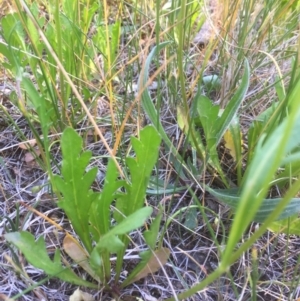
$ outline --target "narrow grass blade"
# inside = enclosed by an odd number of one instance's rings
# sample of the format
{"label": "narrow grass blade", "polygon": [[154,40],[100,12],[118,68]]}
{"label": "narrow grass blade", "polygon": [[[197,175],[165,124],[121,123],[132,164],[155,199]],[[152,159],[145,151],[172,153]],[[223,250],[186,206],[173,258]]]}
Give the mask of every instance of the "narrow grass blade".
{"label": "narrow grass blade", "polygon": [[[153,58],[159,51],[171,43],[169,42],[164,42],[154,47],[147,58],[145,64],[144,69],[139,78],[138,86],[140,91],[143,91],[141,99],[142,107],[157,130],[165,144],[169,148],[173,155],[175,160],[179,163],[181,170],[177,170],[181,176],[182,172],[182,167],[188,169],[184,163],[183,159],[182,159],[177,150],[172,143],[165,131],[161,123],[156,109],[151,99],[150,94],[146,86],[148,79],[149,70],[151,62]],[[173,165],[176,166],[176,163]]]}
{"label": "narrow grass blade", "polygon": [[220,142],[225,132],[228,128],[234,117],[237,113],[244,98],[248,89],[250,80],[250,68],[247,59],[245,59],[244,64],[244,73],[241,82],[240,86],[231,100],[230,100],[221,116],[218,120],[215,129],[216,144],[218,145]]}

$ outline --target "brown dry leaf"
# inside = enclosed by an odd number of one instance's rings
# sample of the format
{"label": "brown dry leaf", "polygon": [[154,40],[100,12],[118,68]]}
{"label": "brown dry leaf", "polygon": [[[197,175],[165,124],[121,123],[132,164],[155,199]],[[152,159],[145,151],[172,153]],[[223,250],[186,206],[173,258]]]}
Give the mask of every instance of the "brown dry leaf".
{"label": "brown dry leaf", "polygon": [[13,301],[13,299],[12,299],[7,296],[3,294],[0,294],[0,300],[7,301]]}
{"label": "brown dry leaf", "polygon": [[99,278],[95,273],[90,266],[88,262],[89,257],[87,253],[75,238],[74,238],[70,235],[66,235],[63,242],[63,247],[66,253],[77,263],[92,277],[99,282],[101,282]]}
{"label": "brown dry leaf", "polygon": [[159,270],[163,265],[165,265],[170,255],[170,250],[167,248],[163,248],[156,250],[152,255],[147,265],[135,276],[131,282],[135,282],[147,276],[147,275],[151,273],[152,274]]}
{"label": "brown dry leaf", "polygon": [[27,141],[26,141],[18,144],[18,148],[19,147],[22,149],[26,150],[30,149],[34,146],[36,145],[36,139],[32,139]]}
{"label": "brown dry leaf", "polygon": [[[23,160],[27,163],[29,163],[35,161],[35,156],[31,153],[33,152],[26,152]],[[38,149],[36,149],[35,152],[36,156],[39,156],[41,153],[42,152]]]}
{"label": "brown dry leaf", "polygon": [[93,296],[87,293],[83,292],[79,289],[78,289],[70,296],[69,301],[94,301],[94,300]]}

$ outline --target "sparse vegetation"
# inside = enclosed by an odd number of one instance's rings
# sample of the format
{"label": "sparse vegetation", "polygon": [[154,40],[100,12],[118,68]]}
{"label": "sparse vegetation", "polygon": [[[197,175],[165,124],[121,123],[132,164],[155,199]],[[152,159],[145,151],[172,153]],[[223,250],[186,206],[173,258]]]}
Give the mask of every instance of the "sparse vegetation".
{"label": "sparse vegetation", "polygon": [[98,300],[244,300],[296,300],[300,299],[298,255],[300,198],[300,141],[299,4],[298,0],[220,1],[216,0],[124,1],[93,0],[33,1],[1,1],[0,61],[1,65],[0,98],[0,157],[1,239],[0,297],[5,300],[68,300],[73,293]]}

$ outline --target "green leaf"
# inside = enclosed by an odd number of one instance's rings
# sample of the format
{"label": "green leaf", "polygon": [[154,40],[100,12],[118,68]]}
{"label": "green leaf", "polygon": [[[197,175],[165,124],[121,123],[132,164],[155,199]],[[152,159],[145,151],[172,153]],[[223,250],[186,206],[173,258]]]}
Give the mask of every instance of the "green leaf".
{"label": "green leaf", "polygon": [[118,170],[114,161],[110,158],[108,162],[104,183],[102,190],[98,198],[95,198],[91,205],[90,214],[91,232],[95,241],[97,241],[104,235],[109,231],[111,223],[111,213],[110,206],[116,197],[116,193],[119,188],[124,185],[124,181],[116,180],[119,176]]}
{"label": "green leaf", "polygon": [[42,128],[44,139],[47,139],[49,127],[52,125],[51,118],[53,115],[53,110],[49,105],[45,98],[44,98],[39,94],[31,80],[23,76],[22,80],[22,84],[28,96],[29,101],[30,100],[32,105],[38,114],[40,123]]}
{"label": "green leaf", "polygon": [[128,206],[129,212],[133,212],[143,206],[147,187],[153,168],[157,161],[161,139],[155,128],[151,126],[146,126],[140,133],[140,139],[134,138],[136,137],[131,137],[132,146],[136,154],[136,158],[127,158],[126,163],[130,170],[131,179],[132,185],[130,196],[131,200]]}
{"label": "green leaf", "polygon": [[153,126],[146,126],[140,133],[140,139],[131,137],[132,146],[136,154],[136,158],[126,158],[126,163],[130,170],[131,182],[127,189],[127,193],[118,199],[116,206],[119,210],[115,212],[115,219],[120,222],[123,218],[121,213],[127,216],[139,209],[143,206],[146,193],[147,186],[154,166],[157,161],[158,157],[159,146],[161,142],[161,138]]}
{"label": "green leaf", "polygon": [[102,253],[107,251],[111,253],[116,253],[123,248],[124,244],[118,236],[127,234],[131,231],[136,229],[143,225],[144,223],[151,214],[153,209],[150,207],[145,207],[138,210],[129,216],[124,219],[121,223],[117,225],[105,235],[101,238],[94,248],[91,254],[91,265],[93,269],[97,269],[102,267],[101,256]]}
{"label": "green leaf", "polygon": [[62,267],[60,259],[60,253],[59,249],[56,250],[53,262],[49,257],[46,250],[45,243],[43,237],[40,237],[36,242],[33,236],[28,232],[23,231],[21,232],[14,232],[6,234],[5,235],[6,240],[11,243],[15,245],[19,249],[20,249],[25,256],[27,261],[34,266],[45,271],[48,275],[57,277],[62,280],[67,282],[92,288],[97,288],[97,286],[87,281],[83,280],[77,276],[68,268]]}
{"label": "green leaf", "polygon": [[[299,104],[300,82],[298,81],[289,95],[288,101],[291,105],[289,112],[281,124],[266,137],[262,136],[258,142],[252,161],[248,167],[245,174],[240,195],[241,199],[237,208],[235,218],[232,225],[232,230],[229,236],[226,248],[223,254],[223,262],[224,266],[229,262],[233,251],[237,243],[245,230],[256,215],[256,213],[263,204],[263,200],[267,194],[268,190],[273,179],[284,158],[296,148],[300,142],[299,128],[300,128],[300,108]],[[283,214],[289,209],[284,207],[292,205],[299,206],[299,199],[294,203],[292,197],[298,192],[294,192],[299,188],[299,181],[296,180],[286,194],[273,211],[268,218],[269,223],[279,217],[283,218],[287,216]]]}
{"label": "green leaf", "polygon": [[276,221],[272,223],[268,226],[268,229],[273,232],[280,233],[285,233],[289,235],[296,235],[300,236],[300,220],[298,216],[299,215],[294,215],[290,217],[279,221]]}
{"label": "green leaf", "polygon": [[18,49],[25,50],[26,50],[25,36],[25,32],[20,21],[20,19],[17,13],[13,13],[15,14],[9,14],[5,16],[1,19],[2,34],[5,39],[9,45],[10,47],[14,47]]}
{"label": "green leaf", "polygon": [[99,195],[90,190],[91,185],[95,179],[98,170],[94,168],[86,172],[87,166],[91,157],[91,151],[86,151],[81,154],[82,148],[82,139],[72,128],[67,128],[62,135],[61,143],[63,158],[61,173],[61,176],[54,176],[54,186],[62,193],[63,199],[57,203],[66,213],[76,232],[81,239],[88,252],[92,252],[92,244],[89,229],[89,212],[92,202]]}
{"label": "green leaf", "polygon": [[210,92],[215,91],[220,89],[221,87],[221,80],[219,76],[215,74],[216,75],[211,75],[203,76],[202,80],[203,84],[209,93]]}
{"label": "green leaf", "polygon": [[[239,189],[213,189],[205,185],[205,189],[214,196],[220,201],[228,205],[235,210],[237,209],[241,200],[240,193]],[[262,222],[272,213],[275,208],[282,200],[282,198],[275,198],[273,199],[263,199],[262,203],[255,215],[253,220],[258,222]],[[277,219],[279,220],[287,218],[294,215],[296,212],[300,212],[300,198],[292,198],[289,203],[284,210]],[[251,206],[250,209],[251,211]]]}
{"label": "green leaf", "polygon": [[[197,118],[199,118],[204,131],[206,143],[206,151],[208,154],[208,163],[218,172],[224,183],[227,183],[227,181],[223,171],[221,167],[217,150],[217,143],[216,126],[218,118],[219,112],[219,106],[213,105],[212,101],[208,98],[202,95],[197,95],[200,93],[197,93],[196,98],[196,104],[197,108],[198,116],[193,120],[196,125],[197,122]],[[196,131],[193,126],[190,131]],[[201,143],[197,145],[202,149]],[[195,145],[194,141],[192,141],[192,145]],[[199,137],[196,141],[200,141]],[[205,157],[205,153],[201,154]],[[196,136],[195,132],[194,134],[195,138]]]}
{"label": "green leaf", "polygon": [[145,231],[143,234],[145,240],[150,249],[155,249],[157,238],[158,240],[158,235],[160,227],[162,216],[162,207],[161,209],[160,207],[159,212],[155,218],[152,222],[149,230]]}
{"label": "green leaf", "polygon": [[[130,170],[131,184],[125,185],[126,192],[118,196],[116,204],[117,209],[114,213],[115,220],[119,223],[118,227],[124,218],[124,216],[131,216],[131,214],[135,214],[144,204],[147,186],[154,166],[157,161],[158,157],[159,148],[161,141],[160,135],[158,134],[156,129],[152,126],[148,126],[140,131],[140,137],[139,139],[131,137],[132,146],[136,154],[136,158],[126,158],[126,163]],[[124,247],[119,249],[118,249],[116,269],[118,275],[121,271],[121,266],[122,268],[124,254],[129,241],[128,236],[122,235],[124,236],[119,238],[122,240]]]}
{"label": "green leaf", "polygon": [[209,148],[216,144],[216,140],[215,133],[214,129],[216,124],[216,120],[218,119],[219,110],[219,106],[218,105],[214,105],[210,99],[205,96],[201,95],[196,99],[197,103],[197,111],[204,131],[208,147]]}
{"label": "green leaf", "polygon": [[236,115],[241,104],[245,96],[249,86],[250,78],[250,70],[248,61],[245,58],[244,66],[245,70],[242,78],[240,86],[232,98],[227,105],[221,116],[217,121],[214,132],[217,143],[217,145],[219,144],[225,132],[228,128],[235,115]]}
{"label": "green leaf", "polygon": [[162,125],[157,111],[152,100],[151,99],[149,91],[146,85],[147,84],[149,71],[152,59],[159,51],[171,43],[167,41],[159,44],[152,49],[149,55],[146,60],[144,69],[139,78],[138,86],[140,91],[142,91],[141,102],[143,108],[150,120],[157,130],[161,137],[164,142],[172,154],[172,160],[174,160],[173,164],[180,177],[185,178],[184,173],[183,175],[183,170],[189,171],[187,166],[181,156],[179,155],[177,150],[169,138]]}
{"label": "green leaf", "polygon": [[151,214],[153,210],[151,207],[145,207],[138,210],[127,217],[119,224],[117,225],[111,230],[102,238],[100,240],[97,246],[104,249],[108,249],[111,252],[115,252],[118,250],[113,247],[110,246],[115,244],[115,241],[111,244],[110,240],[114,237],[126,234],[133,230],[135,230],[143,225],[148,218]]}
{"label": "green leaf", "polygon": [[184,226],[191,230],[195,230],[198,225],[197,208],[194,208],[192,207],[187,210],[185,218]]}

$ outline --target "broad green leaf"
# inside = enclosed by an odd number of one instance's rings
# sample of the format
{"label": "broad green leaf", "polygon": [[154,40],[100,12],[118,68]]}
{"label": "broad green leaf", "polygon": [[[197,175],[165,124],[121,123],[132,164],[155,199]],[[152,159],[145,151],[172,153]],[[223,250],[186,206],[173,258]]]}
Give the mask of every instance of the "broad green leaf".
{"label": "broad green leaf", "polygon": [[[95,198],[91,205],[89,218],[90,222],[90,232],[92,236],[94,241],[99,241],[105,234],[109,232],[111,224],[111,220],[112,216],[110,206],[117,196],[116,194],[117,190],[123,186],[127,186],[125,182],[117,179],[119,175],[116,165],[112,159],[109,159],[108,165],[103,187],[99,197]],[[104,282],[106,279],[110,278],[111,272],[110,260],[108,251],[103,250],[100,256],[97,252],[93,254],[94,258],[94,262],[98,261],[98,267],[98,268],[94,270]],[[99,268],[103,264],[103,269]]]}
{"label": "broad green leaf", "polygon": [[[131,214],[136,214],[144,204],[147,186],[148,185],[153,168],[158,158],[159,147],[161,142],[161,138],[156,129],[152,126],[148,126],[141,130],[139,139],[131,137],[132,146],[136,154],[136,158],[126,158],[126,163],[130,171],[131,184],[129,184],[125,187],[126,192],[118,197],[116,204],[117,209],[114,213],[115,220],[120,224],[116,227],[124,223],[121,221],[124,219],[123,215],[127,216],[126,221]],[[120,239],[123,244],[123,248],[115,248],[120,245],[115,238],[113,242],[116,243],[114,249],[117,250],[117,255],[116,270],[118,275],[121,271],[124,254],[129,241],[127,236],[123,235]],[[111,239],[108,243],[112,243]],[[112,229],[116,231],[116,228]]]}
{"label": "broad green leaf", "polygon": [[[38,114],[40,123],[42,128],[44,139],[44,141],[49,140],[47,139],[49,128],[51,127],[52,123],[51,119],[54,119],[53,114],[54,112],[52,108],[46,100],[46,99],[41,96],[36,89],[32,82],[28,78],[24,77],[22,79],[22,84],[28,96],[28,98],[31,102],[32,105]],[[45,147],[47,146],[46,144]]]}
{"label": "broad green leaf", "polygon": [[99,197],[95,198],[91,206],[90,212],[91,232],[95,241],[97,241],[104,235],[109,231],[111,223],[111,213],[110,206],[116,197],[116,193],[119,188],[124,185],[124,181],[118,180],[116,179],[119,177],[119,173],[115,163],[112,159],[109,159],[103,187]]}
{"label": "broad green leaf", "polygon": [[290,155],[289,155],[285,158],[284,158],[282,162],[282,166],[287,164],[291,164],[300,162],[300,152],[295,152],[297,153],[294,153]]}
{"label": "broad green leaf", "polygon": [[300,236],[300,220],[297,214],[288,218],[278,221],[276,221],[272,223],[268,226],[268,229],[273,232],[281,233],[285,233],[289,235],[296,235]]}
{"label": "broad green leaf", "polygon": [[[151,215],[152,211],[152,207],[144,207],[124,219],[121,223],[116,226],[100,239],[96,245],[91,253],[90,262],[91,266],[98,275],[99,273],[99,269],[102,270],[106,263],[103,261],[102,257],[109,253],[117,253],[119,252],[124,253],[124,243],[119,237],[128,233],[131,231],[136,229],[143,225],[147,218]],[[123,263],[123,258],[121,258],[119,263]]]}
{"label": "broad green leaf", "polygon": [[[213,105],[212,101],[208,98],[204,96],[197,93],[196,99],[197,113],[204,131],[206,143],[206,147],[205,150],[208,154],[208,163],[218,172],[224,183],[227,183],[227,181],[223,171],[221,167],[219,158],[217,150],[217,136],[215,132],[219,113],[219,106]],[[191,127],[191,131],[195,131],[195,127]],[[207,156],[203,153],[204,158]],[[194,141],[192,143],[194,146]]]}
{"label": "broad green leaf", "polygon": [[110,57],[110,61],[112,65],[113,66],[109,66],[110,68],[110,74],[113,76],[115,72],[116,61],[116,57],[118,53],[119,44],[120,42],[121,22],[120,20],[116,20],[111,26],[110,43],[110,54],[109,52]]}
{"label": "broad green leaf", "polygon": [[215,128],[219,113],[219,107],[218,105],[214,105],[210,99],[203,95],[201,95],[194,100],[197,102],[197,111],[204,131],[208,148],[209,149],[213,146],[217,145],[216,144],[216,138],[214,128]]}
{"label": "broad green leaf", "polygon": [[221,87],[221,80],[219,76],[215,74],[216,75],[211,75],[203,76],[202,80],[203,84],[208,91],[209,92],[215,91],[220,89]]}
{"label": "broad green leaf", "polygon": [[144,231],[143,235],[146,242],[149,248],[153,250],[155,248],[158,237],[159,230],[160,228],[162,216],[162,207],[161,209],[160,207],[159,212],[155,218],[152,222],[149,230],[145,231]]}
{"label": "broad green leaf", "polygon": [[[124,235],[142,226],[147,219],[151,214],[153,209],[150,207],[145,207],[138,210],[127,217],[119,224],[110,230],[107,234],[102,237],[96,245],[93,251],[92,250],[91,261],[98,257],[92,254],[96,252],[99,254],[106,250],[111,253],[115,253],[119,251],[123,246],[123,242],[117,237],[120,235]],[[93,264],[97,264],[95,261]]]}
{"label": "broad green leaf", "polygon": [[[205,189],[214,196],[220,201],[228,205],[235,210],[237,209],[241,200],[240,193],[239,189],[213,189],[205,185]],[[272,213],[275,208],[282,200],[282,198],[275,198],[273,199],[263,199],[261,205],[255,215],[253,220],[258,222],[262,222]],[[278,220],[284,219],[294,215],[296,212],[300,212],[300,198],[293,198],[285,209],[278,218]],[[251,205],[249,209],[251,213]]]}
{"label": "broad green leaf", "polygon": [[86,171],[91,155],[90,150],[82,153],[82,139],[72,128],[67,128],[62,135],[61,143],[63,158],[61,173],[61,176],[54,176],[54,186],[61,192],[63,196],[62,200],[57,203],[66,213],[74,229],[81,239],[88,252],[91,252],[92,248],[92,244],[90,235],[89,218],[89,212],[92,202],[98,195],[90,190],[90,187],[96,177],[97,169],[93,168],[87,172]]}
{"label": "broad green leaf", "polygon": [[191,230],[195,230],[198,225],[197,208],[192,207],[188,209],[185,216],[184,226],[189,229]]}
{"label": "broad green leaf", "polygon": [[[100,240],[99,245],[103,245],[103,248],[108,248],[109,242],[112,236],[121,235],[126,234],[133,230],[135,230],[143,225],[147,219],[148,219],[151,214],[153,210],[151,207],[143,207],[138,210],[125,218],[121,223],[117,225],[112,229],[101,239]],[[108,245],[105,244],[107,243]]]}
{"label": "broad green leaf", "polygon": [[36,242],[33,235],[28,232],[22,231],[20,232],[14,232],[6,234],[5,235],[6,240],[11,243],[15,245],[19,249],[20,249],[25,256],[27,261],[34,266],[44,271],[49,275],[60,279],[67,282],[92,288],[97,288],[97,286],[87,281],[83,280],[77,276],[68,268],[62,267],[60,259],[60,253],[59,249],[56,250],[55,255],[53,261],[48,256],[43,237],[40,237]]}
{"label": "broad green leaf", "polygon": [[131,184],[128,186],[127,191],[122,197],[118,198],[116,206],[118,210],[115,213],[115,217],[117,221],[122,221],[122,214],[129,215],[139,209],[143,206],[146,193],[147,186],[154,166],[157,161],[158,157],[159,146],[161,141],[160,137],[156,130],[153,126],[146,126],[140,133],[140,137],[139,139],[131,137],[132,146],[136,154],[136,158],[126,158],[126,163],[130,170]]}
{"label": "broad green leaf", "polygon": [[14,47],[21,50],[26,50],[25,36],[25,32],[20,21],[20,19],[17,13],[13,13],[15,14],[9,14],[5,16],[1,19],[2,34],[4,38],[9,45],[9,47]]}
{"label": "broad green leaf", "polygon": [[140,133],[140,138],[131,137],[132,146],[136,154],[136,158],[127,158],[126,163],[130,170],[130,174],[131,178],[132,186],[130,195],[131,199],[128,205],[129,212],[133,212],[143,206],[147,187],[153,168],[156,163],[158,159],[159,148],[161,141],[161,139],[155,128],[151,126],[146,126]]}
{"label": "broad green leaf", "polygon": [[[299,100],[300,86],[300,82],[297,82],[292,92],[289,94],[291,106],[290,111],[281,124],[266,137],[262,136],[258,141],[252,161],[246,171],[241,191],[239,204],[237,208],[235,218],[232,225],[232,230],[229,236],[226,248],[223,254],[223,264],[228,263],[232,255],[232,252],[246,228],[256,215],[257,212],[263,204],[263,200],[267,194],[270,185],[274,175],[280,166],[283,159],[297,147],[300,143],[300,137],[299,133],[300,123],[300,105]],[[288,216],[287,212],[290,205],[299,206],[299,199],[295,203],[292,199],[291,193],[298,187],[299,184],[297,180],[283,198],[278,204],[271,214],[273,219],[278,217],[283,218]],[[294,210],[293,214],[298,211]],[[285,208],[282,206],[288,206]]]}
{"label": "broad green leaf", "polygon": [[279,104],[279,102],[273,102],[272,105],[259,115],[254,119],[257,121],[259,121],[264,123],[268,122],[274,113]]}

